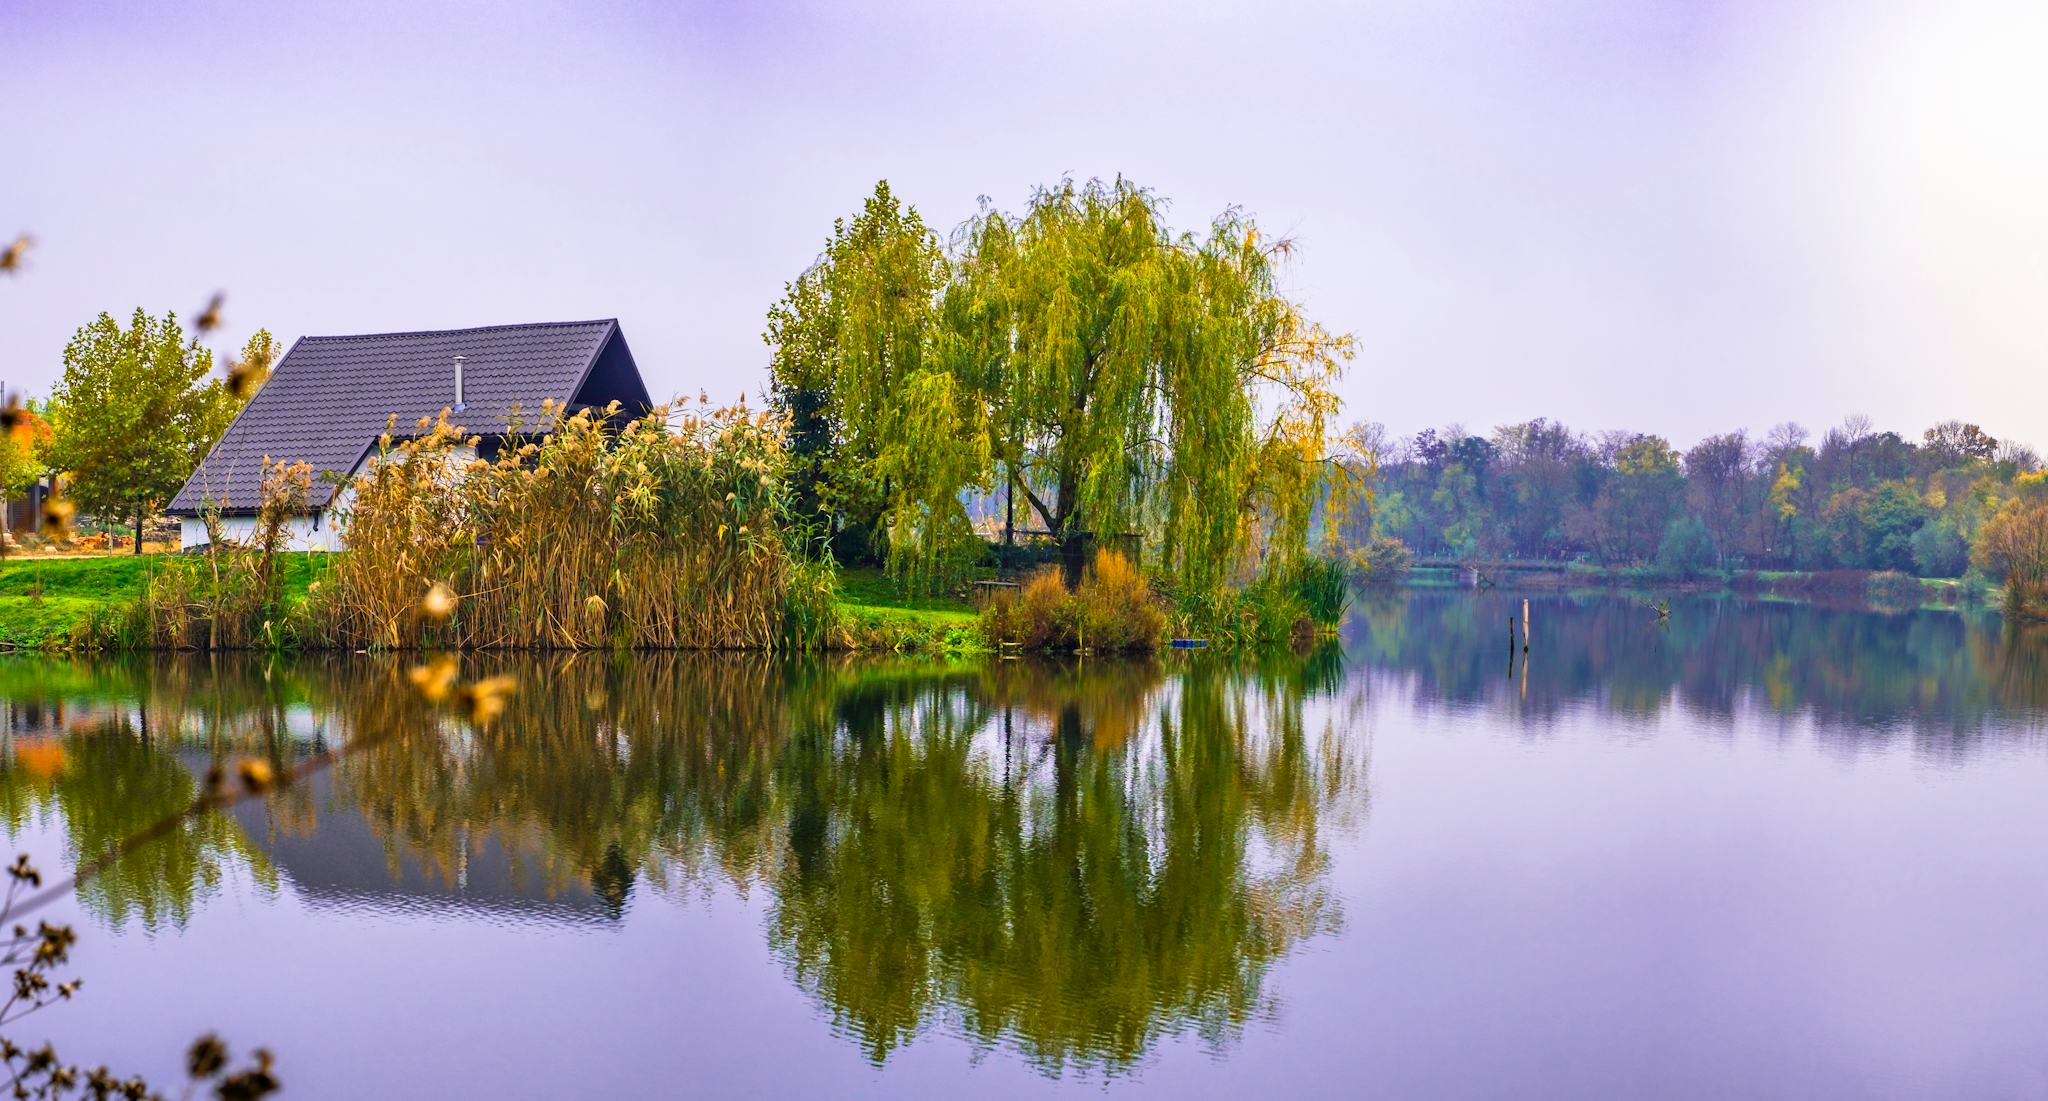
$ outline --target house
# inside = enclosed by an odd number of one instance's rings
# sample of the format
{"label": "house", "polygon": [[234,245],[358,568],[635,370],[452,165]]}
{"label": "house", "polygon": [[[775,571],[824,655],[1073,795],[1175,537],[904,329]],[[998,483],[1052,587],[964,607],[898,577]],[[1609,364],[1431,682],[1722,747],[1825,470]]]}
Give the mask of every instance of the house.
{"label": "house", "polygon": [[373,454],[393,415],[400,434],[449,407],[452,421],[483,438],[478,450],[486,459],[494,454],[513,415],[523,412],[530,426],[544,399],[567,404],[571,411],[618,402],[631,414],[651,407],[651,400],[616,319],[591,321],[514,325],[439,331],[302,338],[295,343],[165,510],[181,519],[183,547],[203,546],[209,539],[202,516],[210,507],[220,509],[224,538],[242,539],[253,533],[264,459],[309,462],[315,474],[306,516],[293,523],[288,546],[296,550],[338,550],[349,498],[347,486]]}
{"label": "house", "polygon": [[36,532],[41,524],[43,503],[59,491],[60,479],[57,474],[46,474],[36,479],[21,495],[9,497],[0,508],[0,530],[9,537]]}

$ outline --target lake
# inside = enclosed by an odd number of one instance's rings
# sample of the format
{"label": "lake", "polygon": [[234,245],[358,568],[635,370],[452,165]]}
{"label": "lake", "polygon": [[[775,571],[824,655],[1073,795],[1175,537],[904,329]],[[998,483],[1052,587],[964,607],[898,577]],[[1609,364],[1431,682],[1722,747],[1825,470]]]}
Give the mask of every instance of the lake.
{"label": "lake", "polygon": [[78,926],[79,999],[21,1022],[13,1040],[53,1039],[68,1058],[173,1082],[185,1045],[203,1029],[275,1051],[288,1097],[852,1096],[1943,1097],[2048,1097],[2048,638],[2008,634],[1996,618],[1937,610],[1895,613],[1701,597],[1674,602],[1668,624],[1632,598],[1534,595],[1528,658],[1506,639],[1520,596],[1413,590],[1364,597],[1337,642],[1305,655],[935,665],[905,660],[675,656],[467,656],[464,675],[511,672],[521,687],[502,720],[479,731],[415,698],[401,657],[0,661],[6,768],[0,789],[11,845],[55,873],[188,803],[211,760],[341,752],[333,768],[142,847],[47,914]]}

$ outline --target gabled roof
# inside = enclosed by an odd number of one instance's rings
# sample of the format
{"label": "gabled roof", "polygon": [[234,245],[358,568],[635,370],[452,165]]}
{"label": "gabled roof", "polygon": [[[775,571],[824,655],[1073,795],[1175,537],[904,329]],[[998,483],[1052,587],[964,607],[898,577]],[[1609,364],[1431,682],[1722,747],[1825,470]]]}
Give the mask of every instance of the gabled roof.
{"label": "gabled roof", "polygon": [[[531,421],[543,400],[600,404],[616,397],[630,408],[650,403],[616,319],[419,332],[300,338],[167,508],[172,513],[195,515],[207,501],[222,502],[229,512],[251,512],[258,502],[262,458],[310,463],[316,474],[309,505],[325,507],[338,487],[322,473],[349,474],[372,447],[395,413],[400,436],[454,402],[453,357],[464,356],[464,410],[450,419],[476,433],[502,432],[515,405]],[[603,395],[580,394],[602,356],[605,360]]]}

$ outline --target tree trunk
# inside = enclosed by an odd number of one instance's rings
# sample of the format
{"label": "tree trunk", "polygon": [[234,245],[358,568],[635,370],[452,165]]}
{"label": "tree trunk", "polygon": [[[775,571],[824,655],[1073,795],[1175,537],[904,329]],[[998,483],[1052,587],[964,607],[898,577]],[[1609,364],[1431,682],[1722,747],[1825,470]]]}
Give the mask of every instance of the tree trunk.
{"label": "tree trunk", "polygon": [[135,539],[133,553],[139,556],[142,552],[142,542],[145,517],[143,508],[138,506],[135,518]]}

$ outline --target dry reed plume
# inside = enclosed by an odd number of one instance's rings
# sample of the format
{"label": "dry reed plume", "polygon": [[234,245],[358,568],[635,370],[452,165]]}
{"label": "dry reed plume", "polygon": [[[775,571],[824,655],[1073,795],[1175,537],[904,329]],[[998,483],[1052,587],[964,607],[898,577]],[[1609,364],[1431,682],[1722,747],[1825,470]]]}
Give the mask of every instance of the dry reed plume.
{"label": "dry reed plume", "polygon": [[[575,649],[605,648],[764,649],[822,638],[832,593],[830,569],[805,562],[784,540],[786,458],[780,421],[740,408],[661,409],[622,424],[616,407],[570,413],[551,402],[542,404],[538,434],[513,429],[493,458],[476,457],[482,440],[441,416],[420,421],[412,438],[383,437],[378,454],[352,486],[344,553],[335,562],[317,613],[332,642],[350,646]],[[420,615],[422,595],[443,578],[463,597],[459,615]]]}

